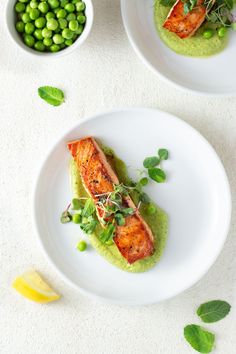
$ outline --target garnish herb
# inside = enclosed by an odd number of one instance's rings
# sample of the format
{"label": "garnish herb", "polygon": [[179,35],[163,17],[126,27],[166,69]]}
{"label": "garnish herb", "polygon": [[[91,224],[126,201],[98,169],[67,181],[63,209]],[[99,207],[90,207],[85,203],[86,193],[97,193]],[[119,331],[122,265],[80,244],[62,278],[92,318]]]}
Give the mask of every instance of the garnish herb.
{"label": "garnish herb", "polygon": [[44,86],[39,88],[38,89],[38,95],[44,100],[51,105],[56,106],[57,106],[61,105],[64,101],[64,95],[63,91],[57,88],[49,86]]}
{"label": "garnish herb", "polygon": [[87,234],[92,234],[96,227],[98,223],[98,221],[92,218],[88,220],[86,220],[86,221],[82,219],[82,222],[80,226],[81,230],[85,232]]}
{"label": "garnish herb", "polygon": [[215,341],[215,335],[202,327],[194,324],[190,324],[192,325],[187,325],[184,329],[184,336],[187,341],[192,347],[193,348],[200,353],[209,353],[213,350]]}
{"label": "garnish herb", "polygon": [[109,222],[107,225],[107,226],[102,232],[99,236],[100,241],[103,243],[104,243],[108,242],[112,240],[115,232],[115,226],[114,224]]}
{"label": "garnish herb", "polygon": [[197,314],[201,319],[203,322],[207,323],[211,323],[216,322],[222,319],[227,316],[227,315],[230,311],[231,307],[230,304],[225,301],[219,300],[212,300],[214,301],[207,302],[199,306],[197,310]]}
{"label": "garnish herb", "polygon": [[95,211],[96,210],[93,200],[90,198],[88,198],[85,203],[82,214],[83,217],[88,217],[92,215]]}
{"label": "garnish herb", "polygon": [[[166,181],[166,175],[164,171],[160,168],[160,164],[163,160],[167,160],[169,156],[168,150],[163,148],[162,148],[157,151],[158,156],[154,156],[145,158],[143,162],[143,166],[148,169],[148,176],[153,180],[158,183],[162,183]],[[141,182],[143,179],[140,180],[140,181]]]}
{"label": "garnish herb", "polygon": [[72,219],[72,215],[68,212],[70,211],[66,210],[62,213],[60,220],[61,220],[61,223],[67,223],[71,221]]}

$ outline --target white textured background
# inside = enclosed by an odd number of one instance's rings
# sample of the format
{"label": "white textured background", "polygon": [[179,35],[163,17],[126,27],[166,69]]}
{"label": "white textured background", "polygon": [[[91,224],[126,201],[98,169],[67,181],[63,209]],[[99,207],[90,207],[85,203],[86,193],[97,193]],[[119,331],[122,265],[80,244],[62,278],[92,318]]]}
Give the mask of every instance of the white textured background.
{"label": "white textured background", "polygon": [[[184,340],[182,334],[184,325],[199,322],[194,313],[196,306],[207,300],[218,298],[228,300],[233,306],[231,314],[221,322],[207,326],[217,334],[215,354],[236,354],[236,305],[235,301],[236,277],[235,203],[236,195],[236,98],[207,98],[186,94],[163,83],[139,61],[130,46],[123,28],[118,0],[94,0],[95,14],[95,23],[90,37],[82,47],[70,56],[56,61],[37,61],[24,55],[9,41],[4,26],[4,0],[0,4],[0,162],[1,169],[0,187],[0,354],[46,354],[50,353],[113,354],[182,354],[193,353]],[[31,193],[35,173],[39,163],[52,143],[56,140],[58,136],[83,117],[105,110],[123,106],[143,106],[163,109],[179,116],[199,130],[213,145],[223,161],[230,180],[233,197],[233,216],[230,234],[220,257],[206,276],[194,287],[176,298],[160,304],[137,308],[132,308],[96,303],[82,296],[63,282],[47,262],[37,244],[31,221]],[[61,301],[48,305],[38,305],[23,299],[10,288],[11,279],[16,275],[32,266],[43,273],[63,296]],[[44,84],[54,85],[63,89],[66,94],[66,103],[58,108],[51,107],[37,97],[37,88]]]}

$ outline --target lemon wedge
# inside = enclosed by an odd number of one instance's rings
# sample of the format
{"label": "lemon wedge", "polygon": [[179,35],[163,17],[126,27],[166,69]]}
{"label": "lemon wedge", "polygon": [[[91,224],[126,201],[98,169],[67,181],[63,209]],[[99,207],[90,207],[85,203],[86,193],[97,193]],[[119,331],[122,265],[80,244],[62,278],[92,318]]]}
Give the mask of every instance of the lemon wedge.
{"label": "lemon wedge", "polygon": [[16,290],[23,296],[30,300],[34,301],[38,303],[46,303],[54,301],[59,299],[61,297],[56,293],[55,293],[36,271],[28,271],[23,274],[15,279],[12,285],[15,290]]}

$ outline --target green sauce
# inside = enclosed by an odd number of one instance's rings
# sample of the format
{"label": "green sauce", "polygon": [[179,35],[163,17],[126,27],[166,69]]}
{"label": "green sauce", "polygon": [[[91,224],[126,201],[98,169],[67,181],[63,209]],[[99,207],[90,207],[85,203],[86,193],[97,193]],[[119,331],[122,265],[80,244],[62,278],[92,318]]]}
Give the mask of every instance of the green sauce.
{"label": "green sauce", "polygon": [[194,36],[186,39],[181,39],[175,34],[170,32],[162,27],[164,22],[165,21],[170,10],[170,7],[166,7],[160,4],[160,0],[157,0],[155,3],[154,16],[155,24],[160,37],[165,44],[171,49],[177,53],[188,56],[199,57],[205,57],[213,55],[218,53],[222,51],[226,46],[228,42],[228,34],[223,38],[219,38],[216,31],[212,38],[208,39],[203,38],[202,35],[205,29],[209,27],[207,23],[200,27],[197,31]]}
{"label": "green sauce", "polygon": [[[90,242],[97,252],[113,265],[125,271],[132,272],[142,272],[146,271],[154,266],[160,258],[165,247],[168,229],[168,218],[165,212],[156,205],[157,210],[155,214],[151,215],[147,214],[145,205],[142,205],[140,209],[141,214],[152,230],[154,237],[154,241],[155,251],[153,255],[142,260],[137,261],[132,264],[128,264],[125,258],[120,253],[114,243],[111,245],[105,245],[101,243],[98,237],[102,230],[102,226],[98,225],[95,231],[92,235],[89,235]],[[108,160],[118,176],[120,182],[125,184],[131,181],[130,180],[125,163],[116,156],[112,150],[106,147],[102,146],[103,151],[106,155]],[[79,171],[77,166],[73,160],[71,160],[70,166],[71,186],[72,184],[73,197],[88,197],[87,193],[84,188],[81,180]],[[135,203],[136,202],[134,194],[132,197]]]}

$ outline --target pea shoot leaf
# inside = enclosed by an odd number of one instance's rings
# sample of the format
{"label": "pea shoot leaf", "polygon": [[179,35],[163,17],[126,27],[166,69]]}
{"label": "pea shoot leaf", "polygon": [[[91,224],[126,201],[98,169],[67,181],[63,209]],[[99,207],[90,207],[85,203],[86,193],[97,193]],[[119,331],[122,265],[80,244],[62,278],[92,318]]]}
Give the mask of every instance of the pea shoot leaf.
{"label": "pea shoot leaf", "polygon": [[166,177],[165,173],[162,169],[158,168],[150,168],[149,167],[148,172],[149,177],[158,183],[162,183],[166,181]]}
{"label": "pea shoot leaf", "polygon": [[197,310],[197,314],[201,319],[203,322],[207,323],[211,323],[216,322],[222,319],[227,316],[227,315],[230,311],[231,307],[230,304],[225,301],[219,300],[212,300],[214,301],[207,302],[199,306]]}
{"label": "pea shoot leaf", "polygon": [[213,349],[215,341],[215,336],[213,333],[209,332],[202,327],[199,326],[194,324],[190,324],[192,325],[187,325],[184,329],[184,336],[186,340],[192,347],[193,348],[200,353],[210,353]]}
{"label": "pea shoot leaf", "polygon": [[160,162],[160,161],[157,156],[153,156],[145,158],[143,162],[143,166],[146,168],[151,168],[157,166]]}
{"label": "pea shoot leaf", "polygon": [[162,149],[164,148],[160,149],[159,148],[158,153],[160,160],[167,160],[169,156],[169,154],[167,149]]}
{"label": "pea shoot leaf", "polygon": [[67,210],[63,212],[60,219],[61,221],[61,223],[67,223],[71,221],[72,220],[72,216],[69,212],[68,210]]}
{"label": "pea shoot leaf", "polygon": [[85,217],[88,217],[92,215],[95,211],[95,206],[92,199],[90,198],[88,199],[87,199],[85,204],[84,207],[82,215]]}
{"label": "pea shoot leaf", "polygon": [[63,91],[57,88],[49,86],[44,86],[39,88],[38,89],[38,95],[44,100],[51,105],[56,106],[57,106],[61,105],[64,101],[64,95]]}
{"label": "pea shoot leaf", "polygon": [[95,229],[98,223],[95,219],[92,220],[87,223],[83,224],[80,225],[81,230],[85,232],[87,234],[91,234]]}

